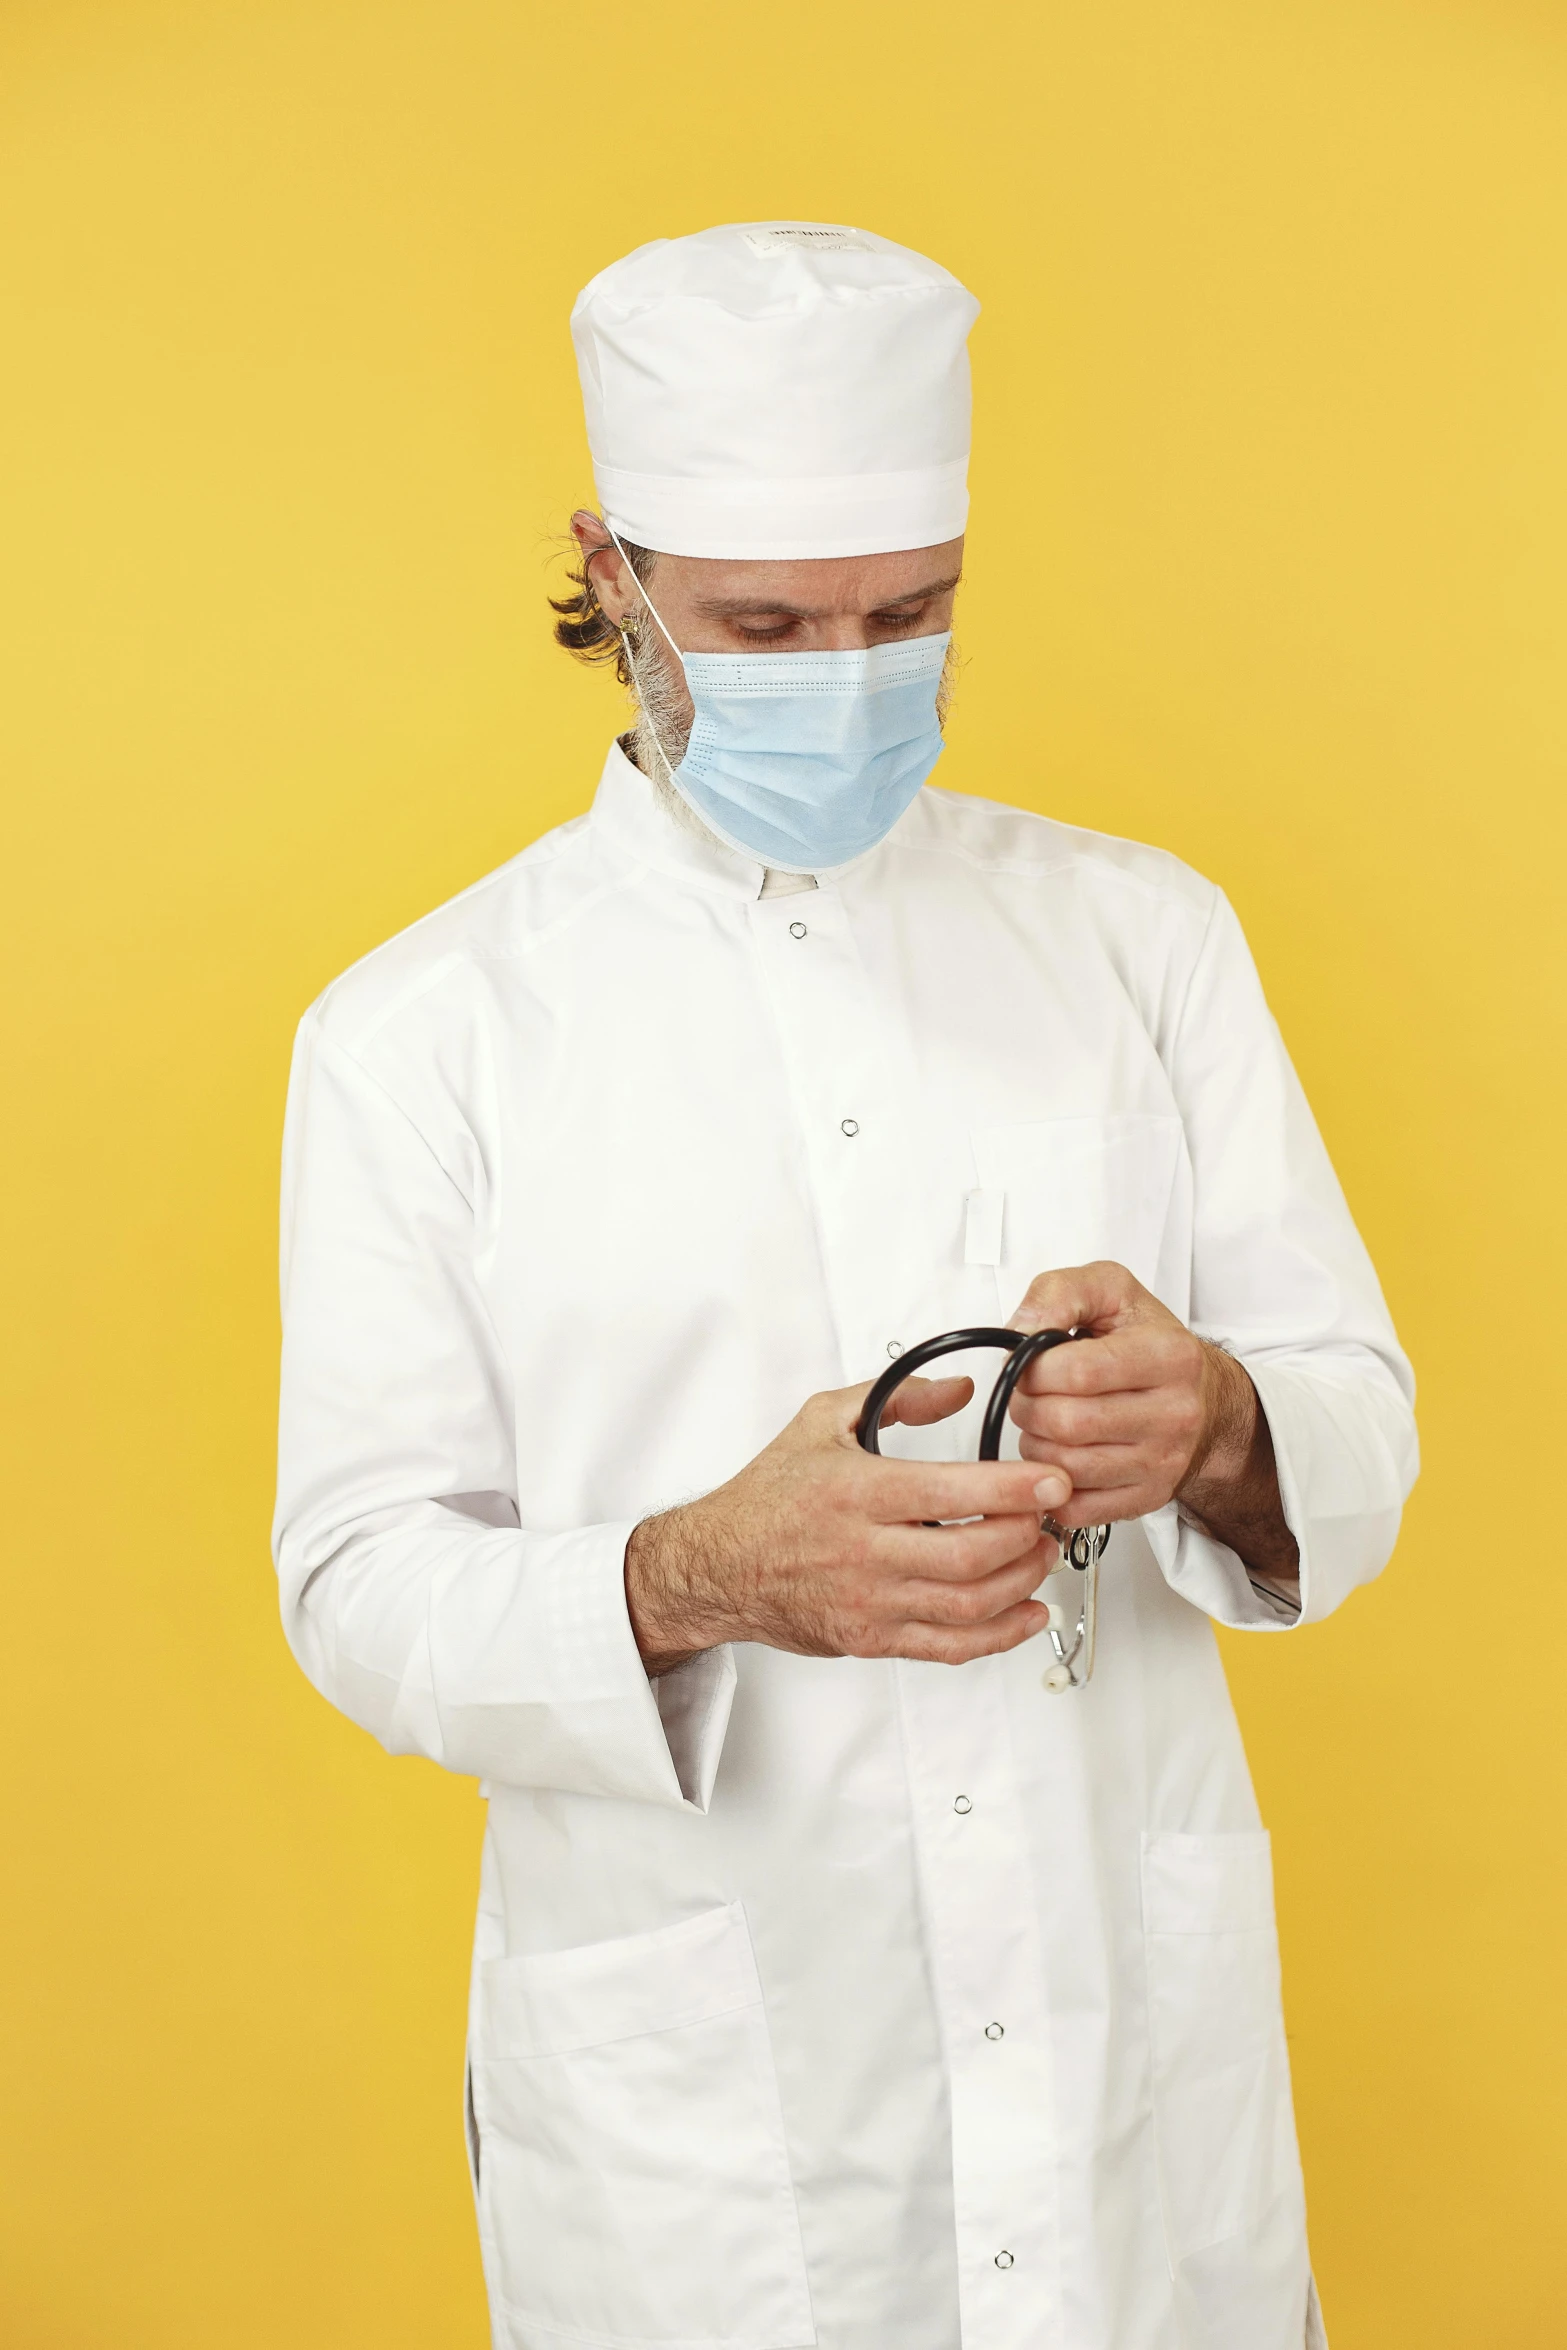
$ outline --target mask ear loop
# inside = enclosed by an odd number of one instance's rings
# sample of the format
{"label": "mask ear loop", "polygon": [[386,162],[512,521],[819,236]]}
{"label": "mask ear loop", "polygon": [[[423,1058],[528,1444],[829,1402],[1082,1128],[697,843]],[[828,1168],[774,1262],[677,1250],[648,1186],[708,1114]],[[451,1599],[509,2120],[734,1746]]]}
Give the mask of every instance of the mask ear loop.
{"label": "mask ear loop", "polygon": [[[670,762],[641,690],[632,638],[622,625],[618,630],[648,730],[672,788],[676,788],[675,771]],[[639,579],[628,555],[613,526],[605,517],[605,528],[639,594],[685,673],[684,659],[643,582]]]}
{"label": "mask ear loop", "polygon": [[616,550],[620,555],[638,592],[684,670],[684,658],[657,609],[646,586],[638,577],[625,548],[614,528],[606,519],[605,527]]}

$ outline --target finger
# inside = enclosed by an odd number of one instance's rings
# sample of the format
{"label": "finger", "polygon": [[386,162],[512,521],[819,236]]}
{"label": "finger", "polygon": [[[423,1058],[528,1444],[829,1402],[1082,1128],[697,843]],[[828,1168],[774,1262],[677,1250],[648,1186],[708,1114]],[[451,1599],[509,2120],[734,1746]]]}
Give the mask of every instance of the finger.
{"label": "finger", "polygon": [[1075,1487],[1068,1503],[1050,1513],[1052,1522],[1067,1529],[1107,1522],[1119,1522],[1152,1514],[1168,1502],[1174,1489],[1172,1479],[1149,1475],[1147,1462],[1141,1463],[1141,1473],[1098,1485],[1086,1479]]}
{"label": "finger", "polygon": [[974,1392],[974,1381],[966,1376],[950,1376],[931,1379],[913,1376],[895,1391],[882,1415],[882,1425],[901,1424],[911,1426],[929,1425],[952,1415],[968,1403]]}
{"label": "finger", "polygon": [[1044,1630],[1049,1620],[1047,1608],[1029,1599],[976,1627],[953,1627],[911,1621],[897,1629],[885,1652],[900,1657],[956,1665],[1013,1649]]}
{"label": "finger", "polygon": [[1025,1462],[991,1463],[934,1463],[866,1457],[863,1462],[864,1476],[853,1486],[854,1503],[873,1519],[886,1524],[1033,1514],[1058,1507],[1057,1486],[1052,1475]]}
{"label": "finger", "polygon": [[1030,1598],[1045,1580],[1050,1568],[1043,1558],[1030,1557],[972,1582],[911,1582],[899,1590],[895,1604],[908,1620],[963,1627],[981,1625]]}
{"label": "finger", "polygon": [[1036,1582],[1051,1570],[1054,1542],[1042,1535],[1038,1513],[1025,1517],[986,1518],[962,1526],[892,1526],[879,1531],[872,1554],[877,1568],[918,1581],[973,1582],[1018,1561],[1041,1559]]}
{"label": "finger", "polygon": [[1022,1432],[1061,1448],[1160,1443],[1185,1433],[1194,1441],[1201,1415],[1196,1393],[1182,1388],[1089,1395],[1014,1396],[1010,1416]]}
{"label": "finger", "polygon": [[1144,1391],[1175,1382],[1195,1382],[1200,1370],[1200,1344],[1171,1319],[1168,1327],[1145,1322],[1068,1346],[1054,1347],[1027,1365],[1017,1391],[1028,1394],[1055,1393],[1095,1394]]}
{"label": "finger", "polygon": [[1010,1327],[1026,1331],[1051,1328],[1108,1331],[1135,1316],[1142,1301],[1155,1302],[1124,1266],[1105,1260],[1086,1265],[1047,1271],[1036,1276],[1010,1319]]}
{"label": "finger", "polygon": [[1042,1463],[1065,1468],[1072,1478],[1072,1502],[1080,1505],[1088,1494],[1145,1487],[1157,1482],[1164,1463],[1161,1455],[1144,1445],[1077,1447],[1058,1446],[1041,1439],[1026,1437],[1019,1440]]}
{"label": "finger", "polygon": [[1054,1517],[1064,1532],[1102,1525],[1128,1523],[1154,1513],[1169,1496],[1152,1487],[1134,1486],[1075,1494],[1071,1503]]}

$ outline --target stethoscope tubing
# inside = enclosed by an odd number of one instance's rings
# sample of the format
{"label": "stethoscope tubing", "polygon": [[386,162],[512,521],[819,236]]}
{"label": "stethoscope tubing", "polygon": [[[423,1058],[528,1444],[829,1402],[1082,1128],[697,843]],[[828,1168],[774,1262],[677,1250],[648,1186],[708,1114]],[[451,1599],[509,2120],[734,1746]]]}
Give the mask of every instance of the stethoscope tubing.
{"label": "stethoscope tubing", "polygon": [[[1044,1354],[1088,1333],[1056,1329],[1022,1333],[996,1326],[978,1326],[944,1333],[917,1344],[898,1357],[875,1382],[865,1400],[855,1431],[860,1445],[871,1454],[880,1456],[879,1436],[881,1420],[891,1398],[906,1379],[945,1355],[985,1348],[1003,1350],[1009,1355],[994,1385],[983,1420],[978,1452],[980,1461],[999,1461],[1000,1446],[1013,1393],[1030,1364]],[[1059,1541],[1062,1563],[1083,1572],[1101,1557],[1108,1541],[1108,1525],[1063,1530],[1046,1520],[1047,1528]]]}
{"label": "stethoscope tubing", "polygon": [[989,1348],[1004,1350],[1010,1356],[997,1378],[983,1420],[978,1455],[980,1461],[998,1461],[1009,1405],[1021,1377],[1033,1361],[1058,1345],[1071,1342],[1077,1333],[1054,1329],[1028,1333],[992,1326],[981,1326],[939,1334],[908,1349],[875,1382],[863,1405],[856,1431],[860,1446],[878,1456],[881,1418],[899,1385],[930,1363],[952,1353]]}

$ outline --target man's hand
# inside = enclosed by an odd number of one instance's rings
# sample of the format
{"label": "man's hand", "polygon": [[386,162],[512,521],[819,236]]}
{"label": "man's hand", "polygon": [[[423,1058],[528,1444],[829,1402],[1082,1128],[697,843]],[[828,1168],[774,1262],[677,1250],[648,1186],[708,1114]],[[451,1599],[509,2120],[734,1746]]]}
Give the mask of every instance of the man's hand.
{"label": "man's hand", "polygon": [[[1040,1513],[1064,1510],[1072,1488],[1065,1472],[1018,1463],[941,1464],[879,1458],[861,1450],[853,1433],[870,1384],[815,1396],[773,1442],[731,1481],[710,1495],[642,1522],[627,1543],[625,1581],[632,1626],[649,1674],[664,1674],[696,1653],[735,1639],[808,1655],[897,1656],[957,1664],[1013,1648],[1045,1627],[1047,1610],[1030,1599],[1057,1561],[1057,1546],[1041,1532]],[[973,1392],[969,1379],[910,1380],[897,1391],[882,1423],[930,1424],[962,1408]]]}
{"label": "man's hand", "polygon": [[1073,1480],[1073,1500],[1057,1521],[1072,1527],[1150,1514],[1175,1498],[1257,1573],[1287,1579],[1298,1574],[1298,1550],[1283,1517],[1270,1432],[1250,1377],[1232,1357],[1196,1337],[1126,1270],[1117,1264],[1102,1262],[1040,1275],[1011,1319],[1016,1329],[1079,1329],[1091,1332],[1093,1342],[1055,1348],[1030,1364],[1011,1405],[1025,1459],[1062,1467]]}

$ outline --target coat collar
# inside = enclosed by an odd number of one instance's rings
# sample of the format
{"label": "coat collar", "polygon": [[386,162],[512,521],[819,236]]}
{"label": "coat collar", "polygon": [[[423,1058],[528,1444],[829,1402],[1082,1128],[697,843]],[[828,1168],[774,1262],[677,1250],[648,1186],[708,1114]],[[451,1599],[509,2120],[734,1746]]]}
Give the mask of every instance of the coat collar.
{"label": "coat collar", "polygon": [[[624,754],[618,740],[611,745],[592,806],[590,820],[599,837],[608,839],[623,856],[689,884],[747,901],[761,898],[766,865],[727,847],[711,836],[676,822],[662,804],[652,784]],[[863,868],[881,853],[880,843],[845,864],[817,875],[818,886],[826,889]],[[913,809],[904,812],[890,839],[915,819]]]}
{"label": "coat collar", "polygon": [[653,785],[626,756],[617,741],[611,745],[592,806],[591,823],[599,834],[609,839],[623,855],[687,883],[742,899],[760,898],[766,867],[676,821],[661,803]]}

